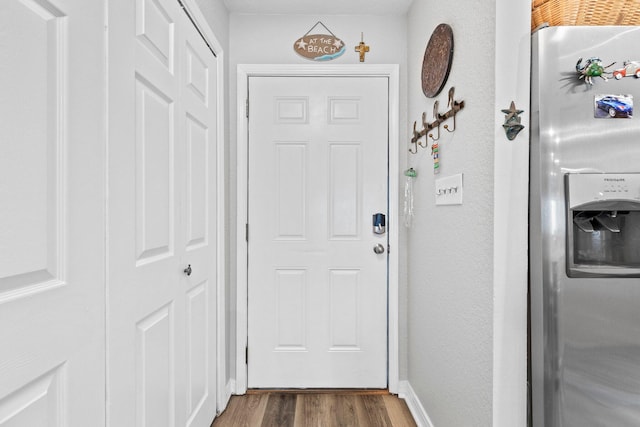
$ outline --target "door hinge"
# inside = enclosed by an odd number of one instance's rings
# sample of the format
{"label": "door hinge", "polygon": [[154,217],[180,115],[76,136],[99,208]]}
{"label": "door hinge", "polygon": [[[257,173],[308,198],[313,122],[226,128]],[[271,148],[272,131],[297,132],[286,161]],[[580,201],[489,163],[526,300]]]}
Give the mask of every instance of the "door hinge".
{"label": "door hinge", "polygon": [[246,242],[248,242],[249,238],[249,226],[247,222],[245,230],[245,234]]}
{"label": "door hinge", "polygon": [[248,120],[249,116],[249,100],[247,97],[246,102],[246,117]]}
{"label": "door hinge", "polygon": [[249,365],[248,364],[248,346],[246,346],[245,349],[245,364]]}

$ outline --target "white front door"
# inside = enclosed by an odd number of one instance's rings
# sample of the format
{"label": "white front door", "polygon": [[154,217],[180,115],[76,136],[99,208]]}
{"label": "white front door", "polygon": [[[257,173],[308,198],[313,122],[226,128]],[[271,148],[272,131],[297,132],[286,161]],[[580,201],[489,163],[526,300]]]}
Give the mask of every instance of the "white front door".
{"label": "white front door", "polygon": [[108,412],[110,426],[208,426],[215,415],[216,367],[216,104],[216,59],[176,0],[114,0],[109,2],[110,48],[109,97],[109,156],[108,379]]}
{"label": "white front door", "polygon": [[[387,381],[387,235],[373,233],[372,214],[387,214],[388,193],[388,79],[384,77],[250,77],[249,81],[248,310],[248,387],[253,388],[386,388]],[[384,253],[373,252],[377,245]]]}
{"label": "white front door", "polygon": [[103,426],[105,417],[105,339],[104,330],[105,308],[104,238],[105,234],[105,183],[104,12],[104,2],[80,0],[2,0],[0,4],[0,426]]}

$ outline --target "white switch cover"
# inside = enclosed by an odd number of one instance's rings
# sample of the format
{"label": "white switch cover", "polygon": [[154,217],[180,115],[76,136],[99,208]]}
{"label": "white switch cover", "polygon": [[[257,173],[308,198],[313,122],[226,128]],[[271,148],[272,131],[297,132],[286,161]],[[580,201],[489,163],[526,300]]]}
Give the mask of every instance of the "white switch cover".
{"label": "white switch cover", "polygon": [[461,205],[463,198],[463,173],[437,179],[435,180],[435,205]]}

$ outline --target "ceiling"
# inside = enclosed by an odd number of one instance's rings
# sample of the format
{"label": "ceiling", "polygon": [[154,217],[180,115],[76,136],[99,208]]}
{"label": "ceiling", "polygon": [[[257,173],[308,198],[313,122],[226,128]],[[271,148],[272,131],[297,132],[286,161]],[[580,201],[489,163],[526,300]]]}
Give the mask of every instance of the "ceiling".
{"label": "ceiling", "polygon": [[413,0],[223,0],[230,13],[273,14],[304,14],[327,15],[404,15],[408,9]]}

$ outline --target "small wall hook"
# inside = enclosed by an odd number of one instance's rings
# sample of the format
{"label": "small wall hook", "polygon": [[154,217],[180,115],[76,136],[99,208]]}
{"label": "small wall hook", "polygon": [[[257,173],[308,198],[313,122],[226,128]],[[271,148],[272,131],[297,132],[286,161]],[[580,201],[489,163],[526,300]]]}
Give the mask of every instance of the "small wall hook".
{"label": "small wall hook", "polygon": [[436,138],[433,137],[433,134],[429,134],[429,137],[434,141],[436,141],[440,139],[440,130],[441,118],[439,112],[438,114],[439,102],[437,99],[434,103],[433,109],[433,113],[434,119],[437,119],[432,123],[436,125],[435,128],[437,128],[438,132],[438,137]]}
{"label": "small wall hook", "polygon": [[416,130],[417,122],[414,121],[413,130],[413,137],[411,138],[411,142],[413,145],[413,147],[410,146],[409,151],[412,154],[416,154],[418,150],[418,148],[417,148],[420,136],[420,133]]}
{"label": "small wall hook", "polygon": [[[422,114],[422,122],[423,130],[426,129],[430,129],[430,123],[429,125],[426,121],[426,114],[424,111]],[[418,144],[419,145],[424,148],[427,148],[428,144],[428,143],[425,137],[424,145],[423,143],[419,141]]]}
{"label": "small wall hook", "polygon": [[445,129],[450,132],[454,132],[456,129],[456,116],[459,111],[464,108],[464,101],[455,101],[453,97],[454,95],[455,88],[451,87],[449,91],[449,99],[448,104],[450,108],[444,115],[445,119],[453,118],[453,128],[449,129],[448,125],[445,125]]}
{"label": "small wall hook", "polygon": [[453,116],[453,128],[451,129],[448,128],[450,127],[446,124],[444,125],[444,129],[451,133],[455,131],[456,127],[455,113]]}

